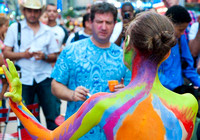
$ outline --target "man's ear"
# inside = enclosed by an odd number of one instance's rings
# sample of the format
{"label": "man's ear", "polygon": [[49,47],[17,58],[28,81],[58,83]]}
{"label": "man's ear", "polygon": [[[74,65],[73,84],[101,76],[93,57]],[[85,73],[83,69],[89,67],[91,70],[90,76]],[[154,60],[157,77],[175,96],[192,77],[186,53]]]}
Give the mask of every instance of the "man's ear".
{"label": "man's ear", "polygon": [[89,23],[92,24],[92,21],[90,17],[89,19]]}
{"label": "man's ear", "polygon": [[116,20],[114,23],[114,26],[117,22]]}
{"label": "man's ear", "polygon": [[90,21],[85,21],[85,27],[88,27],[88,24],[90,24]]}

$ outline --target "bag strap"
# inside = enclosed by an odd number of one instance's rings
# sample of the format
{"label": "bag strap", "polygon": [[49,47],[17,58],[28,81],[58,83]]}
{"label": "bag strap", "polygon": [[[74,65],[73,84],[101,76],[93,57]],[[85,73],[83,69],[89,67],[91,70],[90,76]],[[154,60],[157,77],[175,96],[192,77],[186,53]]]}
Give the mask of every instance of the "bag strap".
{"label": "bag strap", "polygon": [[79,35],[77,31],[75,34],[74,42],[75,41],[79,40]]}
{"label": "bag strap", "polygon": [[20,49],[21,41],[21,25],[19,21],[18,23],[18,31],[17,38],[18,42],[17,42]]}

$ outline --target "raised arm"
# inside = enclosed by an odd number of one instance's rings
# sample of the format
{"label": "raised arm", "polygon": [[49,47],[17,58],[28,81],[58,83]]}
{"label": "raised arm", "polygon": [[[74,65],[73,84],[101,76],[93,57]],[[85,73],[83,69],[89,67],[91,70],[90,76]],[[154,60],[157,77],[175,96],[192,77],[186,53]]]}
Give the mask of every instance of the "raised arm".
{"label": "raised arm", "polygon": [[22,102],[22,95],[21,97],[22,91],[22,85],[18,76],[18,74],[13,63],[9,60],[8,59],[6,60],[9,68],[9,72],[7,69],[5,65],[3,65],[3,69],[10,87],[9,92],[5,93],[4,97],[8,97],[10,98],[9,103],[11,108],[15,113],[20,120],[24,126],[29,132],[31,135],[33,139],[40,138],[50,138],[50,131],[41,125],[30,111],[26,108]]}
{"label": "raised arm", "polygon": [[68,139],[72,138],[73,139],[77,139],[84,135],[86,133],[93,127],[99,123],[100,119],[96,117],[94,117],[96,113],[97,109],[93,108],[95,106],[96,98],[99,95],[96,95],[87,100],[81,107],[78,111],[78,112],[73,115],[62,124],[53,131],[51,131],[47,129],[39,123],[32,113],[23,105],[22,100],[22,86],[18,76],[18,74],[14,66],[13,62],[7,59],[8,66],[9,68],[9,72],[5,66],[3,66],[3,69],[10,86],[10,88],[9,92],[5,93],[5,97],[9,97],[10,99],[9,103],[11,107],[11,108],[31,135],[32,138],[35,139],[39,138],[40,139]]}

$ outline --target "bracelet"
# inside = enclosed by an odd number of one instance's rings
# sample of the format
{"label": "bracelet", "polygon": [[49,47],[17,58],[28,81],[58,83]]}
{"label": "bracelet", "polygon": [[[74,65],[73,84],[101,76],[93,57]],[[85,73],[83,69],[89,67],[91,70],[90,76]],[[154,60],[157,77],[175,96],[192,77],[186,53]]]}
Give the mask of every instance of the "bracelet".
{"label": "bracelet", "polygon": [[75,97],[75,90],[72,95],[72,101],[74,101]]}

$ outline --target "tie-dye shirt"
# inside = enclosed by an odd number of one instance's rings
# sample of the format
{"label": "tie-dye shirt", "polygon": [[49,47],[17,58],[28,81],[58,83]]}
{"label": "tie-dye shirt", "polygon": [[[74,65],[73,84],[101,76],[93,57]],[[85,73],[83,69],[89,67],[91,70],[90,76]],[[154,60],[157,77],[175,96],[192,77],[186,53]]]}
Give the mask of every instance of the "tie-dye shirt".
{"label": "tie-dye shirt", "polygon": [[[130,82],[131,78],[131,71],[127,69],[123,62],[123,50],[112,42],[109,48],[99,48],[93,44],[90,38],[88,38],[71,44],[65,47],[65,48],[61,53],[57,61],[53,71],[51,75],[55,80],[67,86],[69,89],[74,90],[79,86],[83,86],[89,89],[91,95],[98,92],[110,92],[108,85],[108,80],[117,80],[120,82],[123,77],[125,86]],[[82,104],[84,102],[80,101],[76,102],[68,101],[66,115],[66,119],[76,112]],[[97,125],[96,129],[92,129],[86,134],[84,139],[88,138],[89,139],[95,139],[95,137],[99,138],[101,134],[104,138],[103,133],[99,134],[98,135],[95,131],[103,132],[103,130],[100,130]]]}

